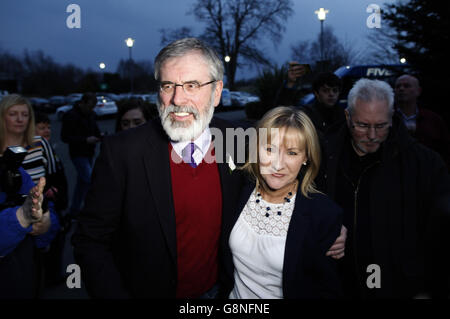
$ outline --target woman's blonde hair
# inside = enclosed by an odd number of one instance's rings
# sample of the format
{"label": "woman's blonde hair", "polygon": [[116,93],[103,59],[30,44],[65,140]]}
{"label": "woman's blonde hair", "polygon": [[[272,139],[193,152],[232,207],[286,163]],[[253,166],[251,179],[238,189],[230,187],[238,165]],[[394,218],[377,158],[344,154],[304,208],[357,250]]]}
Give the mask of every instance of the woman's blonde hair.
{"label": "woman's blonde hair", "polygon": [[267,140],[269,144],[272,137],[272,129],[285,129],[285,132],[290,134],[285,134],[283,143],[286,143],[286,136],[294,137],[297,141],[300,148],[304,148],[305,154],[307,158],[307,165],[302,167],[299,173],[302,176],[300,188],[303,195],[307,197],[312,193],[318,193],[314,181],[319,171],[321,157],[318,136],[313,124],[307,115],[300,110],[289,107],[280,106],[273,109],[266,113],[256,126],[257,134],[257,139],[250,146],[250,151],[249,158],[246,163],[242,168],[245,171],[256,180],[256,186],[261,187],[266,191],[270,190],[261,173],[260,168],[259,149],[260,143],[265,143],[261,139],[266,137],[261,134],[267,134]]}
{"label": "woman's blonde hair", "polygon": [[26,105],[28,109],[29,113],[29,121],[26,130],[25,129],[23,140],[26,146],[32,144],[34,139],[35,133],[34,113],[30,101],[26,98],[17,94],[11,94],[4,97],[0,102],[0,153],[2,153],[6,147],[5,142],[6,131],[5,122],[5,116],[8,109],[16,105]]}

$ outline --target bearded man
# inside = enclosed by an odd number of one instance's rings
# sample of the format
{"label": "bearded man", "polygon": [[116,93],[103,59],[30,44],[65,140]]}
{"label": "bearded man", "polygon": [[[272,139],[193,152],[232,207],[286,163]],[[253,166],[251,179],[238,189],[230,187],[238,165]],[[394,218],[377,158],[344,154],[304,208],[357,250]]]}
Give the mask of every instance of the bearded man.
{"label": "bearded man", "polygon": [[216,158],[214,150],[227,144],[215,145],[210,127],[224,132],[230,125],[226,122],[214,119],[211,123],[215,106],[219,105],[223,84],[223,64],[215,52],[197,39],[188,38],[173,42],[161,50],[155,60],[155,77],[160,83],[158,103],[160,119],[105,139],[93,173],[92,185],[86,199],[86,204],[79,217],[79,226],[73,238],[74,253],[89,294],[97,298],[190,298],[207,297],[215,292],[218,275],[218,245],[222,215],[234,205],[239,189],[234,185],[240,185],[224,158]]}

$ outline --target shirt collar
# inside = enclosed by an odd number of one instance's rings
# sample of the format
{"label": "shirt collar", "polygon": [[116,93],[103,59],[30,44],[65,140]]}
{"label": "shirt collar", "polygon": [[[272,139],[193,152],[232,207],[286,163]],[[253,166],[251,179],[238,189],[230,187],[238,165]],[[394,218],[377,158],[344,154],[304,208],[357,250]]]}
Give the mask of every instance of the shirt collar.
{"label": "shirt collar", "polygon": [[198,151],[200,151],[202,157],[198,156],[194,156],[194,158],[197,164],[199,164],[208,151],[212,140],[212,136],[209,127],[207,127],[198,138],[193,141],[189,141],[177,142],[171,141],[171,144],[176,153],[181,157],[182,157],[182,151],[189,143],[193,142],[196,146],[196,150],[194,154]]}
{"label": "shirt collar", "polygon": [[401,115],[403,119],[407,121],[412,120],[416,118],[418,114],[418,108],[416,105],[416,109],[414,114],[410,116],[406,116],[400,108],[397,109],[400,114]]}

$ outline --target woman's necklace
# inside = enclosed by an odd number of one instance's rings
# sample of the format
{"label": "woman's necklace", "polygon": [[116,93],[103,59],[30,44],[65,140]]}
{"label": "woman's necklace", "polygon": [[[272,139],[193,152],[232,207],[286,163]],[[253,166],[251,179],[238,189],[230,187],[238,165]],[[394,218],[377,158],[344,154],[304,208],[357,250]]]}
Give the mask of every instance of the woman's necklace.
{"label": "woman's necklace", "polygon": [[277,207],[276,212],[272,210],[270,206],[263,207],[261,204],[262,199],[261,192],[258,191],[256,194],[256,201],[255,199],[256,204],[260,207],[261,211],[264,212],[266,217],[270,217],[270,213],[276,214],[275,213],[279,216],[283,215],[282,214],[282,211],[285,211],[285,206],[289,203],[290,203],[297,186],[298,182],[299,181],[295,181],[293,186],[292,188],[287,194],[284,198],[284,202]]}

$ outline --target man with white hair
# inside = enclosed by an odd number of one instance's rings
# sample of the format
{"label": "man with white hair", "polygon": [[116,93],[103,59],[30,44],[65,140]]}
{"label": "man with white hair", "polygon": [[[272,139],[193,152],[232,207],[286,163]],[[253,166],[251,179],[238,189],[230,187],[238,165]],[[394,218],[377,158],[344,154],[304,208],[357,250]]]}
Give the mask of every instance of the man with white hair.
{"label": "man with white hair", "polygon": [[325,136],[324,175],[324,184],[320,187],[344,209],[344,224],[348,230],[346,245],[346,255],[340,263],[345,294],[349,298],[410,298],[429,288],[424,286],[425,268],[429,267],[426,256],[425,247],[429,244],[426,239],[430,224],[445,214],[449,214],[449,203],[445,199],[450,195],[450,182],[448,172],[441,158],[433,151],[420,144],[410,137],[401,120],[396,117],[393,110],[394,96],[392,88],[383,81],[362,79],[355,83],[348,96],[348,107],[345,111],[346,124]]}
{"label": "man with white hair", "polygon": [[222,147],[212,136],[212,127],[224,132],[229,123],[212,118],[215,107],[219,104],[223,85],[223,64],[215,52],[198,39],[188,38],[173,42],[161,50],[155,60],[155,78],[159,81],[160,89],[158,103],[160,119],[107,138],[102,142],[102,149],[94,170],[92,186],[86,198],[86,204],[79,217],[79,226],[73,238],[75,258],[80,265],[86,288],[92,297],[103,298],[196,298],[214,295],[218,278],[218,244],[221,228],[221,218],[228,210],[233,209],[239,192],[237,176],[232,174],[225,158],[217,158],[215,151]]}

